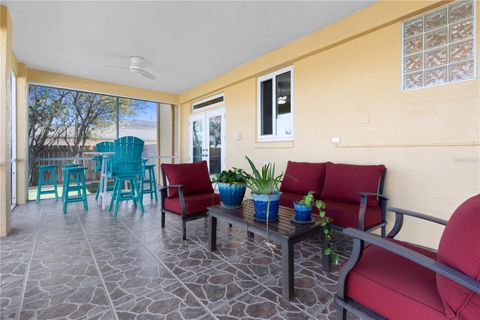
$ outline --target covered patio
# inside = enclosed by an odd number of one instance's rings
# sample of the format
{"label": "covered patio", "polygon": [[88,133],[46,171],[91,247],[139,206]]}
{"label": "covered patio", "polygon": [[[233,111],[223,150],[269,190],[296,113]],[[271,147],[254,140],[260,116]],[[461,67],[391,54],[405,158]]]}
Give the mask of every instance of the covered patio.
{"label": "covered patio", "polygon": [[[90,198],[91,209],[86,215],[81,208],[61,217],[61,204],[43,200],[40,207],[32,202],[16,209],[11,235],[2,240],[2,317],[13,320],[21,307],[19,318],[24,319],[50,319],[57,318],[80,319],[203,319],[253,318],[320,319],[334,318],[335,310],[333,299],[338,272],[324,273],[322,269],[318,240],[303,242],[296,247],[296,298],[290,302],[281,298],[280,260],[279,249],[271,250],[265,247],[263,238],[247,239],[242,229],[229,229],[226,223],[219,226],[218,252],[209,252],[207,244],[208,232],[204,219],[189,223],[189,239],[182,242],[179,222],[167,215],[167,229],[160,229],[159,208],[145,200],[146,212],[142,217],[133,208],[123,207],[117,219],[112,219],[108,213],[97,208],[95,201]],[[347,239],[337,238],[339,251],[343,261],[348,253],[350,243]]]}
{"label": "covered patio", "polygon": [[[456,1],[357,1],[121,2],[27,2],[5,1],[0,7],[0,319],[477,319],[480,312],[480,239],[477,232],[480,220],[480,87],[478,76],[479,4],[476,0]],[[268,197],[263,208],[259,196]]]}

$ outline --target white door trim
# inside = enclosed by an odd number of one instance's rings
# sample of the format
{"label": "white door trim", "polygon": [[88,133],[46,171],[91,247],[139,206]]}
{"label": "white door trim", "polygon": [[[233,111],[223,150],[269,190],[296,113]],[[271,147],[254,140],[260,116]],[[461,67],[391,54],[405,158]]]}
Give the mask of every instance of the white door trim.
{"label": "white door trim", "polygon": [[202,141],[202,154],[205,147],[205,113],[197,113],[195,114],[191,114],[189,120],[189,162],[193,162],[193,125],[194,121],[198,121],[198,120],[202,121],[203,138]]}
{"label": "white door trim", "polygon": [[210,155],[209,140],[209,118],[220,115],[221,117],[221,170],[225,170],[226,146],[226,141],[225,108],[224,106],[215,108],[203,111],[202,112],[198,111],[190,115],[189,120],[189,162],[193,162],[193,122],[198,120],[202,121],[203,127],[202,154],[206,148],[207,152],[207,156],[202,158],[210,167],[210,163],[209,159]]}
{"label": "white door trim", "polygon": [[[208,119],[215,116],[221,116],[221,166],[220,170],[224,170],[225,168],[226,143],[226,139],[225,116],[225,109],[224,107],[220,107],[215,109],[206,111],[206,126],[208,126]],[[209,139],[207,139],[206,144],[207,142],[207,147],[209,156],[208,159],[210,158],[210,149],[208,143],[209,143]],[[207,138],[208,136],[208,131],[206,134]]]}

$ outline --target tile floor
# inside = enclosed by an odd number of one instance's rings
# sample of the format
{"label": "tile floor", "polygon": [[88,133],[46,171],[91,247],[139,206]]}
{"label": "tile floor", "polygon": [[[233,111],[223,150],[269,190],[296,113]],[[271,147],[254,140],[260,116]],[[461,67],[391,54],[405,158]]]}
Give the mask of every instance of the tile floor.
{"label": "tile floor", "polygon": [[[181,241],[180,220],[167,214],[167,228],[160,229],[159,204],[145,200],[146,211],[143,216],[129,205],[123,205],[116,220],[100,209],[94,198],[89,197],[90,210],[86,215],[79,204],[70,205],[68,215],[63,215],[60,201],[47,200],[16,207],[12,215],[12,234],[0,241],[1,319],[241,319],[335,319],[335,307],[332,303],[338,272],[326,273],[321,269],[320,241],[313,239],[296,245],[295,269],[295,299],[289,302],[281,298],[280,261],[278,248],[268,249],[263,238],[247,239],[244,230],[219,223],[218,250],[212,254],[207,248],[207,225],[205,219],[189,222],[187,226],[187,242]],[[336,238],[336,249],[344,260],[348,255],[350,244],[348,239]]]}

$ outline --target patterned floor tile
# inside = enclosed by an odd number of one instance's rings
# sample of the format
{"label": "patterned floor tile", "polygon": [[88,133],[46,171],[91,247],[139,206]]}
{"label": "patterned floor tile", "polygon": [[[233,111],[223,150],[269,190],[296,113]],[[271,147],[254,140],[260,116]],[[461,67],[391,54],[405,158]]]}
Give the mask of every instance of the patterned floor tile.
{"label": "patterned floor tile", "polygon": [[257,250],[247,255],[239,257],[235,257],[228,260],[230,264],[234,266],[242,271],[246,274],[264,285],[271,285],[276,284],[277,280],[281,278],[281,268],[280,261],[276,259],[273,255],[268,255],[264,254],[265,250]]}
{"label": "patterned floor tile", "polygon": [[15,222],[12,227],[9,237],[0,239],[0,307],[1,305],[0,319],[15,319],[19,311],[23,292],[25,279],[30,259],[34,244],[36,229],[40,215],[36,217],[26,217],[25,212],[20,212],[13,218]]}
{"label": "patterned floor tile", "polygon": [[259,285],[258,283],[238,269],[227,263],[223,263],[223,264],[213,267],[208,270],[194,274],[183,280],[187,287],[210,309],[215,309],[220,304],[226,301],[230,301],[236,297],[250,290]]}
{"label": "patterned floor tile", "polygon": [[[303,310],[312,315],[317,313],[322,310],[329,301],[333,299],[334,293],[328,290],[328,284],[333,285],[334,283],[327,279],[319,277],[309,270],[304,268],[297,268],[295,274],[295,284],[294,297],[291,302]],[[275,284],[267,287],[281,296],[282,288],[282,284],[280,278],[277,278]]]}
{"label": "patterned floor tile", "polygon": [[[336,320],[336,307],[335,303],[332,299],[321,312],[320,312],[314,316],[315,319],[328,320]],[[359,318],[349,313],[348,315],[347,313],[347,320],[360,320]]]}
{"label": "patterned floor tile", "polygon": [[[280,245],[269,246],[263,237],[248,238],[245,229],[219,221],[217,228],[217,251],[208,251],[208,222],[202,218],[187,223],[187,241],[182,240],[180,219],[174,215],[166,215],[165,228],[161,228],[159,204],[146,198],[144,215],[128,203],[122,204],[116,219],[107,211],[101,209],[93,197],[89,197],[89,211],[85,212],[81,204],[69,205],[68,214],[62,215],[62,201],[48,200],[16,207],[12,220],[12,235],[0,240],[0,319],[7,319],[124,319],[320,319],[334,319],[335,313],[334,296],[338,274],[338,267],[329,273],[322,270],[321,241],[316,237],[295,245],[295,298],[290,302],[281,298],[281,280]],[[344,261],[351,249],[351,241],[338,235],[334,241],[336,250]]]}
{"label": "patterned floor tile", "polygon": [[192,276],[193,275],[211,270],[216,267],[224,263],[224,261],[217,255],[208,251],[203,247],[197,244],[191,244],[189,249],[181,252],[169,253],[161,255],[157,251],[157,253],[165,264],[179,279],[183,280]]}
{"label": "patterned floor tile", "polygon": [[312,317],[301,310],[293,304],[285,300],[276,294],[260,285],[249,292],[236,298],[222,304],[217,309],[213,310],[214,315],[219,319],[276,319],[309,319]]}

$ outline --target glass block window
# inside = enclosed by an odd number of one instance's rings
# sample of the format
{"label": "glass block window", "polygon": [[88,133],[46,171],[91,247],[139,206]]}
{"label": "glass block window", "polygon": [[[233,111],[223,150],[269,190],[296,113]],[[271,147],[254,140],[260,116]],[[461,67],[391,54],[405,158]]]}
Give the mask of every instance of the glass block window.
{"label": "glass block window", "polygon": [[448,5],[422,15],[403,22],[402,29],[402,84],[403,90],[408,90],[439,85],[448,83],[474,79],[476,75],[475,59],[476,55],[475,32],[475,4],[473,0],[454,2]]}

